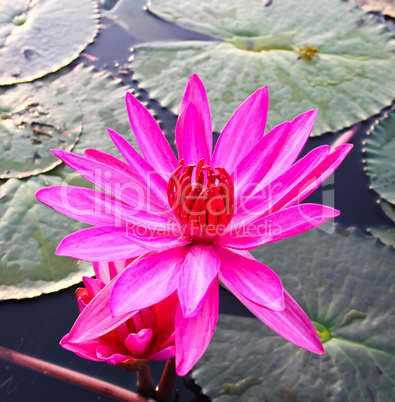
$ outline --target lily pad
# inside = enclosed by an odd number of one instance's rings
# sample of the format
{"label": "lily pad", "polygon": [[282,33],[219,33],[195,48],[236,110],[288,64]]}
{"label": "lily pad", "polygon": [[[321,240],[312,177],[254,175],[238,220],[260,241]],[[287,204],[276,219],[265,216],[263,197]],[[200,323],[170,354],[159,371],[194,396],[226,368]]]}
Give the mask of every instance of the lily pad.
{"label": "lily pad", "polygon": [[0,32],[0,58],[2,62],[0,66],[0,85],[7,85],[22,82],[31,81],[59,69],[74,60],[87,45],[92,42],[98,31],[98,15],[96,2],[89,0],[70,0],[66,1],[52,0],[2,0],[0,8],[0,23],[2,28]]}
{"label": "lily pad", "polygon": [[80,105],[84,118],[83,130],[78,142],[72,152],[82,155],[86,148],[94,148],[104,152],[111,153],[115,155],[120,155],[107,132],[106,126],[118,132],[123,136],[136,148],[138,148],[137,143],[131,130],[128,119],[125,102],[125,95],[129,88],[121,84],[121,80],[112,78],[112,75],[104,71],[99,72],[95,72],[93,67],[85,68],[81,65],[79,65],[69,72],[58,76],[53,83],[59,86],[62,86],[70,92],[74,100]]}
{"label": "lily pad", "polygon": [[377,123],[369,133],[369,137],[366,144],[366,159],[367,173],[371,180],[372,187],[379,195],[390,203],[395,204],[395,121],[395,112],[388,114],[381,121],[377,121]]}
{"label": "lily pad", "polygon": [[49,208],[36,200],[35,194],[40,188],[63,184],[60,177],[42,174],[25,180],[10,179],[0,186],[0,300],[4,299],[32,297],[65,288],[81,281],[81,275],[93,275],[92,263],[79,261],[66,257],[55,256],[55,250],[61,239],[70,233],[83,228],[87,226],[62,215],[50,212]]}
{"label": "lily pad", "polygon": [[390,401],[395,399],[395,308],[392,289],[395,278],[394,264],[395,254],[393,249],[380,245],[377,241],[363,238],[357,231],[344,231],[338,228],[331,236],[318,229],[275,243],[266,245],[254,251],[254,256],[277,271],[284,285],[313,321],[323,343],[326,355],[316,355],[292,345],[275,334],[254,318],[249,318],[221,316],[212,342],[204,356],[195,367],[193,375],[205,393],[213,397],[214,401],[362,401]]}
{"label": "lily pad", "polygon": [[61,88],[41,82],[23,84],[5,89],[0,89],[0,179],[15,177],[19,178],[26,177],[48,171],[58,165],[60,161],[49,150],[53,148],[70,151],[78,140],[82,127],[82,114],[79,107],[70,95]]}
{"label": "lily pad", "polygon": [[356,3],[362,7],[365,11],[380,11],[385,15],[387,15],[393,18],[395,18],[395,1],[393,0],[349,0],[353,3]]}
{"label": "lily pad", "polygon": [[393,227],[381,227],[379,228],[371,228],[369,231],[374,237],[380,239],[381,242],[388,246],[390,246],[395,247],[395,228]]}
{"label": "lily pad", "polygon": [[381,208],[387,217],[390,219],[395,223],[395,205],[387,203],[388,202],[382,201],[380,203]]}
{"label": "lily pad", "polygon": [[[61,289],[79,282],[82,275],[92,275],[91,263],[79,262],[71,258],[55,256],[55,249],[63,237],[87,226],[55,212],[36,200],[35,193],[43,187],[63,184],[92,187],[92,185],[69,168],[63,164],[49,173],[31,177],[27,180],[10,179],[0,186],[0,299],[31,297]],[[71,121],[83,117],[83,129],[73,152],[82,155],[87,148],[94,148],[116,155],[120,155],[106,131],[107,126],[119,131],[131,143],[137,147],[129,125],[124,98],[127,88],[121,84],[120,80],[114,80],[111,75],[105,72],[96,72],[91,68],[85,68],[81,65],[70,71],[64,70],[43,79],[43,83],[36,83],[48,89],[55,88],[57,96],[52,104],[53,109],[62,100],[71,98],[79,106],[74,115],[72,107],[63,115]],[[30,88],[33,84],[22,84],[12,90]],[[61,148],[59,145],[52,148]]]}
{"label": "lily pad", "polygon": [[[395,227],[381,227],[377,228],[372,228],[368,230],[373,236],[377,238],[386,245],[395,247]],[[381,199],[380,205],[382,210],[387,217],[395,224],[395,205],[386,202]]]}
{"label": "lily pad", "polygon": [[220,0],[175,2],[171,0],[158,0],[149,5],[149,10],[159,17],[188,29],[212,36],[216,41],[163,42],[139,45],[135,48],[133,66],[139,85],[164,106],[171,108],[176,114],[188,75],[196,72],[205,83],[212,112],[215,131],[221,131],[230,116],[243,100],[260,86],[268,85],[271,104],[268,119],[268,129],[305,111],[318,107],[319,113],[312,135],[343,128],[374,114],[392,101],[395,91],[395,43],[385,26],[377,21],[375,17],[362,11],[356,6],[340,0],[303,0],[296,3],[291,0],[269,2],[232,0],[225,2]]}

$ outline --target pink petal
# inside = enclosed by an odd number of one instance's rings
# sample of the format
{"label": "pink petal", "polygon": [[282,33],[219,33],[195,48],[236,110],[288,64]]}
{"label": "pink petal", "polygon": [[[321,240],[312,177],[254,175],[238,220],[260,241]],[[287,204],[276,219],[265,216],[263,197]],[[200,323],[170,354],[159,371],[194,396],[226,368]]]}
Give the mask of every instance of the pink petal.
{"label": "pink petal", "polygon": [[149,360],[156,361],[165,361],[175,357],[176,353],[176,349],[175,346],[170,346],[164,349],[147,356]]}
{"label": "pink petal", "polygon": [[[127,323],[126,322],[122,322],[121,324],[117,326],[114,330],[104,336],[110,340],[112,342],[116,341],[117,342],[122,343],[122,347],[124,346],[123,343],[126,339],[130,333],[130,331]],[[139,313],[138,311],[137,313],[133,315],[132,319],[134,322],[134,317],[136,317]]]}
{"label": "pink petal", "polygon": [[[115,169],[126,174],[132,178],[130,181],[129,186],[132,184],[135,192],[135,197],[138,202],[136,204],[139,209],[143,209],[150,213],[158,213],[163,216],[163,207],[159,206],[156,201],[151,200],[146,188],[145,188],[136,172],[126,163],[111,155],[94,149],[87,149],[84,153],[84,157],[91,159],[109,167],[111,169]],[[125,188],[129,188],[127,184],[111,184],[106,182],[109,177],[111,182],[111,176],[109,173],[105,173],[105,177],[100,181],[98,185],[104,180],[103,189],[109,188],[113,185],[118,186],[122,192]]]}
{"label": "pink petal", "polygon": [[105,283],[103,282],[99,279],[94,279],[89,277],[83,276],[82,279],[85,287],[88,293],[92,298],[97,294],[105,287]]}
{"label": "pink petal", "polygon": [[102,359],[98,357],[96,352],[97,348],[101,343],[99,339],[95,339],[80,343],[71,343],[69,340],[69,334],[67,334],[61,339],[60,343],[61,347],[65,349],[73,352],[79,356],[86,359],[94,361],[101,361]]}
{"label": "pink petal", "polygon": [[169,144],[155,120],[149,112],[131,93],[127,92],[126,95],[126,103],[130,124],[137,141],[140,149],[145,159],[159,174],[166,173],[164,176],[166,177],[174,171],[177,166],[177,160]]}
{"label": "pink petal", "polygon": [[227,247],[239,249],[252,249],[267,243],[278,241],[291,236],[297,235],[320,225],[326,221],[339,215],[341,212],[330,207],[317,204],[302,204],[296,206],[284,209],[272,214],[259,219],[249,224],[244,227],[240,227],[231,231],[218,240],[218,244],[221,244]]}
{"label": "pink petal", "polygon": [[147,352],[147,356],[151,356],[148,358],[155,356],[154,360],[162,360],[162,358],[157,358],[156,355],[160,356],[160,351],[170,350],[169,351],[173,355],[169,358],[175,357],[175,338],[174,319],[174,315],[176,314],[173,314],[173,322],[172,324],[173,328],[173,332],[171,336],[166,339],[166,342],[159,342],[155,339],[160,335],[158,329],[155,332],[155,336],[151,343],[150,348],[151,349]]}
{"label": "pink petal", "polygon": [[102,281],[107,284],[116,276],[135,260],[135,258],[129,258],[129,259],[107,262],[102,261],[100,262],[93,262],[93,266],[96,278]]}
{"label": "pink petal", "polygon": [[188,245],[192,242],[188,237],[181,237],[177,232],[176,234],[164,231],[161,229],[156,230],[151,228],[147,228],[135,226],[127,227],[127,232],[123,234],[133,243],[140,245],[140,246],[149,250],[155,250],[159,251],[166,250],[171,248]]}
{"label": "pink petal", "polygon": [[104,226],[102,227],[84,229],[69,235],[62,240],[56,251],[57,255],[64,255],[80,259],[92,261],[113,261],[128,258],[136,257],[150,250],[159,250],[159,251],[190,244],[189,238],[181,238],[178,234],[174,234],[149,228],[144,228],[135,226],[125,227],[110,227]]}
{"label": "pink petal", "polygon": [[276,127],[263,137],[238,165],[233,173],[233,177],[237,192],[237,201],[242,193],[246,197],[252,190],[254,185],[258,184],[262,187],[276,178],[287,170],[294,162],[300,153],[311,133],[317,114],[317,109],[312,111],[304,113],[295,118],[291,123],[286,122]]}
{"label": "pink petal", "polygon": [[151,345],[151,349],[155,349],[158,350],[168,346],[172,343],[174,343],[175,329],[174,321],[175,313],[179,304],[179,300],[178,295],[176,290],[173,294],[153,306],[155,312],[156,318],[156,325],[155,336]]}
{"label": "pink petal", "polygon": [[211,152],[206,141],[206,135],[204,131],[204,126],[199,114],[199,112],[195,104],[190,103],[186,105],[185,109],[178,119],[177,126],[177,130],[183,134],[179,134],[182,138],[182,157],[185,161],[185,165],[192,164],[196,165],[202,157],[207,165],[211,159]]}
{"label": "pink petal", "polygon": [[[180,235],[182,228],[180,224],[176,219],[174,213],[172,216],[169,214],[155,214],[137,210],[133,210],[129,208],[122,207],[120,213],[117,208],[113,208],[116,216],[123,220],[130,226],[136,226],[149,229],[155,231],[159,231]],[[118,205],[113,205],[115,207]]]}
{"label": "pink petal", "polygon": [[[169,296],[153,306],[156,315],[158,334],[161,334],[167,330],[174,333],[174,315],[179,303],[177,292],[175,292]],[[169,330],[172,325],[173,327],[173,331]]]}
{"label": "pink petal", "polygon": [[223,277],[219,278],[229,290],[254,314],[272,330],[290,342],[298,346],[317,354],[324,354],[324,350],[314,327],[307,315],[288,293],[284,289],[284,297],[285,309],[282,311],[273,311],[258,305],[249,300],[234,288],[230,282]]}
{"label": "pink petal", "polygon": [[133,319],[133,323],[135,330],[135,332],[139,332],[141,330],[145,328],[149,328],[151,329],[155,328],[156,324],[156,319],[152,306],[150,306],[150,307],[142,309],[138,314],[134,315]]}
{"label": "pink petal", "polygon": [[254,221],[270,212],[273,213],[280,209],[279,205],[284,206],[288,201],[293,200],[298,193],[308,181],[311,173],[324,161],[330,151],[330,147],[326,145],[314,149],[301,159],[297,161],[294,165],[272,182],[265,186],[261,191],[255,190],[247,200],[238,205],[232,221],[233,229]]}
{"label": "pink petal", "polygon": [[178,277],[189,248],[183,247],[179,247],[149,255],[134,262],[131,266],[121,273],[114,287],[111,297],[111,305],[112,315],[117,316],[135,310],[140,310],[159,302],[174,292],[177,286]]}
{"label": "pink petal", "polygon": [[116,279],[115,279],[103,288],[101,292],[95,296],[78,317],[71,330],[68,339],[69,342],[76,343],[92,340],[101,336],[109,332],[133,316],[136,312],[131,310],[127,313],[116,317],[112,317],[109,304],[110,300],[110,295]]}
{"label": "pink petal", "polygon": [[333,173],[348,154],[354,146],[351,144],[345,144],[337,147],[334,151],[331,148],[331,152],[320,165],[320,166],[310,173],[310,174],[304,185],[293,199],[289,200],[285,205],[287,207],[294,205],[301,202],[309,195],[327,179]]}
{"label": "pink petal", "polygon": [[210,342],[214,333],[218,318],[219,300],[219,288],[218,279],[215,279],[212,283],[203,306],[199,313],[195,316],[190,318],[185,318],[182,313],[181,307],[178,308],[175,319],[176,329],[176,371],[179,376],[183,376],[187,374],[204,353]]}
{"label": "pink petal", "polygon": [[204,302],[208,289],[213,281],[217,276],[220,265],[220,261],[218,257],[211,246],[193,245],[185,259],[178,281],[178,286],[177,288],[182,312],[185,317],[191,317],[196,315],[201,309]]}
{"label": "pink petal", "polygon": [[[105,165],[124,173],[132,178],[129,184],[133,184],[133,188],[135,192],[135,198],[137,202],[135,200],[136,207],[140,210],[144,210],[150,213],[159,213],[159,215],[164,215],[163,208],[156,200],[151,198],[143,184],[141,182],[140,178],[131,167],[131,166],[112,155],[93,149],[87,149],[84,153],[85,157],[101,163]],[[122,192],[124,188],[128,188],[128,184],[118,184],[116,183],[110,184],[106,182],[107,177],[104,177],[105,184],[104,182],[103,188],[111,188],[111,186],[118,186]],[[111,180],[111,175],[107,172],[106,174]]]}
{"label": "pink petal", "polygon": [[221,261],[219,277],[225,279],[227,283],[231,283],[234,288],[245,297],[254,302],[269,309],[281,312],[284,308],[283,288],[280,279],[277,274],[268,267],[257,261],[253,261],[242,256],[238,253],[233,252],[221,246],[214,246],[214,249]]}
{"label": "pink petal", "polygon": [[[189,240],[179,240],[177,236],[171,235],[158,235],[143,228],[138,229],[134,228],[129,229],[123,228],[108,227],[104,226],[84,229],[66,236],[57,247],[56,254],[89,261],[114,261],[123,259],[136,257],[150,250],[161,250],[182,245],[188,244]],[[137,232],[132,233],[132,229],[136,229]]]}
{"label": "pink petal", "polygon": [[[137,207],[142,210],[146,202],[145,197],[146,188],[143,183],[137,181],[131,176],[108,165],[96,161],[92,159],[86,158],[61,150],[52,150],[53,154],[62,160],[85,178],[94,184],[98,187],[103,189],[132,207]],[[161,210],[165,209],[162,206]]]}
{"label": "pink petal", "polygon": [[[80,295],[76,295],[77,299],[77,303],[79,311],[82,312],[83,310],[90,301],[90,299],[89,295],[85,294],[86,295],[81,295],[81,291],[80,293],[79,291]],[[77,292],[81,289],[79,287],[76,292]]]}
{"label": "pink petal", "polygon": [[256,145],[264,135],[269,103],[267,86],[259,89],[243,102],[233,115],[222,132],[219,138],[214,151],[212,161],[212,166],[224,167],[231,175],[240,162]]}
{"label": "pink petal", "polygon": [[[199,119],[201,123],[204,136],[204,142],[210,154],[210,158],[206,160],[206,164],[209,164],[211,160],[212,144],[212,127],[210,111],[206,92],[203,84],[196,74],[192,74],[189,78],[181,103],[179,114],[181,116],[189,103],[193,103],[198,109]],[[183,152],[185,133],[179,121],[177,121],[176,132],[176,141],[179,154],[179,159],[184,158]]]}
{"label": "pink petal", "polygon": [[43,188],[36,193],[36,198],[41,202],[49,206],[55,210],[67,216],[85,223],[97,226],[105,226],[116,225],[117,219],[113,212],[115,205],[121,210],[123,205],[107,194],[90,189],[70,186],[55,186],[48,188]]}
{"label": "pink petal", "polygon": [[[107,129],[108,133],[122,155],[140,179],[145,188],[149,189],[149,194],[163,206],[165,211],[170,211],[170,208],[168,204],[167,193],[167,181],[160,175],[155,170],[148,162],[141,157],[138,153],[124,138],[114,131],[110,129]],[[169,171],[168,174],[170,178],[172,171]]]}
{"label": "pink petal", "polygon": [[348,143],[359,130],[362,126],[360,124],[356,124],[350,129],[345,132],[340,136],[338,137],[336,141],[332,143],[331,148],[331,152],[332,152],[340,145],[342,145]]}
{"label": "pink petal", "polygon": [[83,152],[85,157],[96,161],[116,169],[132,177],[138,181],[138,177],[131,167],[126,163],[112,155],[95,149],[87,149]]}
{"label": "pink petal", "polygon": [[126,347],[132,356],[137,357],[143,356],[149,348],[153,335],[152,329],[146,328],[136,333],[130,333],[126,339],[124,343]]}
{"label": "pink petal", "polygon": [[44,188],[38,191],[36,195],[37,199],[47,205],[59,212],[74,219],[96,226],[115,226],[131,224],[149,229],[166,231],[170,233],[180,233],[180,226],[173,216],[171,220],[168,216],[147,213],[143,210],[132,208],[107,194],[93,190],[84,188],[69,186],[56,186],[48,188]]}
{"label": "pink petal", "polygon": [[102,343],[97,349],[97,356],[103,361],[107,363],[115,366],[121,363],[126,363],[130,359],[136,360],[131,356],[130,356],[126,348],[125,348],[120,344]]}

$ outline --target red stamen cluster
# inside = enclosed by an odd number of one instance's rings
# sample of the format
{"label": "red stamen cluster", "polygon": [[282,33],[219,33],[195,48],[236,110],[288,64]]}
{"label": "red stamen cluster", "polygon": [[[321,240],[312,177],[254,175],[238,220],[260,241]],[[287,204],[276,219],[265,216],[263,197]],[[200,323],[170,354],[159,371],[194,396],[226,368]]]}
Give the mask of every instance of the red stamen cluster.
{"label": "red stamen cluster", "polygon": [[[167,193],[170,206],[180,221],[187,228],[187,234],[195,241],[204,243],[209,242],[220,235],[229,223],[233,215],[234,207],[234,189],[232,180],[226,169],[217,167],[215,170],[209,166],[204,166],[204,159],[201,159],[197,165],[186,165],[184,168],[184,160],[180,161],[177,168],[172,175],[169,181]],[[192,174],[196,166],[195,184],[192,181]]]}

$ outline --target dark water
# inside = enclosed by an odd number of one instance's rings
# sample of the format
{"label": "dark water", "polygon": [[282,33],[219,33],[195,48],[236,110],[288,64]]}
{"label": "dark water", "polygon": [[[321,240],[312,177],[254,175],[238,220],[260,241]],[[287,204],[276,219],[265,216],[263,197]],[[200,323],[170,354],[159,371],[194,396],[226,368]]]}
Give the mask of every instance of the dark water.
{"label": "dark water", "polygon": [[[62,349],[58,344],[61,337],[69,331],[78,313],[74,295],[76,286],[59,292],[30,300],[1,302],[0,306],[1,316],[0,345],[79,371],[130,389],[136,390],[136,376],[106,364],[88,361]],[[376,117],[361,124],[359,130],[352,140],[354,148],[332,178],[327,181],[322,187],[309,197],[307,201],[321,203],[330,198],[334,198],[334,206],[343,212],[336,220],[345,228],[356,226],[366,233],[367,228],[391,224],[385,217],[377,203],[378,195],[369,188],[369,180],[363,169],[363,142],[366,138],[366,131]],[[133,86],[137,91],[137,83],[133,81],[131,75],[119,73],[128,62],[131,47],[139,43],[155,40],[196,39],[211,40],[206,36],[191,32],[167,23],[142,10],[136,10],[134,16],[138,22],[130,33],[125,32],[108,19],[102,19],[104,26],[93,44],[86,49],[86,53],[98,57],[99,61],[93,62],[82,56],[72,64],[94,65],[99,69],[104,68],[121,78],[125,84]],[[0,362],[0,401],[68,401],[72,400],[97,401],[107,401],[111,399],[18,367]],[[160,120],[160,124],[170,143],[174,145],[174,131],[176,116],[171,112],[162,108],[157,102],[150,100],[147,94],[142,91],[138,91],[141,98],[149,102]],[[221,288],[220,312],[241,315],[252,315],[230,294]],[[309,140],[303,154],[322,144],[331,144],[342,133],[330,133]],[[176,386],[181,401],[191,401],[195,395],[184,386],[183,379],[179,378]],[[155,362],[151,366],[154,382],[158,384],[164,364]]]}

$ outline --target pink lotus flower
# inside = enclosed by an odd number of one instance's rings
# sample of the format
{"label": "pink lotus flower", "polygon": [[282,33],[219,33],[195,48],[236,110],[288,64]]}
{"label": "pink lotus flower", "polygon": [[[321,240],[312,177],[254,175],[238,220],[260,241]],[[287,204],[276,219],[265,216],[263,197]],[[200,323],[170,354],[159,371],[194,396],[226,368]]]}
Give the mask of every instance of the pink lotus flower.
{"label": "pink lotus flower", "polygon": [[[117,321],[107,332],[96,338],[75,343],[69,342],[69,334],[64,335],[60,343],[62,347],[75,353],[84,358],[95,361],[104,361],[110,364],[125,366],[132,370],[139,367],[142,362],[156,360],[167,360],[175,356],[175,336],[174,317],[178,302],[176,291],[173,294],[156,304],[126,316],[121,323]],[[88,277],[82,277],[85,287],[77,290],[76,294],[80,313],[84,310],[94,298],[116,275],[124,270],[134,259],[105,263],[107,262],[93,263],[96,279],[92,279]],[[111,315],[108,313],[107,320],[111,321]]]}
{"label": "pink lotus flower", "polygon": [[[296,345],[318,354],[324,351],[312,323],[294,300],[283,288],[279,277],[268,267],[254,259],[247,250],[301,233],[338,215],[339,211],[327,206],[300,203],[326,179],[331,175],[350,150],[352,145],[341,145],[331,152],[329,146],[317,147],[295,163],[310,134],[317,114],[316,109],[300,115],[290,122],[285,122],[264,135],[268,106],[268,88],[257,89],[236,111],[222,132],[212,154],[212,131],[209,107],[204,86],[196,75],[191,75],[182,102],[176,128],[176,139],[179,162],[152,116],[131,94],[127,94],[126,101],[130,122],[143,157],[118,134],[109,129],[109,134],[127,163],[99,151],[87,150],[84,157],[58,150],[53,153],[86,178],[112,195],[74,187],[55,187],[38,191],[37,198],[58,211],[95,226],[69,235],[58,245],[57,254],[92,261],[110,261],[135,257],[150,251],[154,251],[128,267],[100,293],[82,312],[69,335],[69,342],[82,342],[97,338],[118,322],[122,322],[129,313],[155,304],[177,291],[179,303],[175,316],[176,367],[178,375],[185,375],[205,351],[215,330],[218,313],[219,280],[249,309],[272,330]],[[113,318],[108,318],[110,309]]]}

